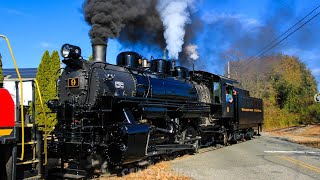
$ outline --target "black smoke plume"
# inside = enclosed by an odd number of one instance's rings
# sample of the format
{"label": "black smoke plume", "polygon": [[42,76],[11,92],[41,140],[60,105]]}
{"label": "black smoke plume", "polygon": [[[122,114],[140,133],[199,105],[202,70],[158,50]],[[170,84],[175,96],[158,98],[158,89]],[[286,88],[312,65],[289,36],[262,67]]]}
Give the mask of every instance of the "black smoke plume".
{"label": "black smoke plume", "polygon": [[155,9],[156,0],[107,0],[86,0],[83,6],[85,18],[86,22],[90,24],[92,27],[89,33],[93,44],[100,43],[104,43],[109,38],[118,38],[124,42],[131,42],[133,43],[143,39],[150,43],[164,42],[162,36],[158,36],[163,33],[163,27],[159,15]]}
{"label": "black smoke plume", "polygon": [[[83,6],[83,9],[86,22],[91,25],[90,36],[93,44],[98,44],[105,43],[108,38],[117,38],[123,47],[130,47],[140,45],[158,50],[166,47],[166,41],[164,35],[165,28],[159,12],[159,8],[157,8],[161,0],[86,0]],[[200,25],[200,18],[196,15],[191,13],[189,8],[191,22],[185,26],[184,44],[187,44],[194,39],[197,30]],[[182,60],[180,64],[185,64]],[[191,0],[182,0],[186,2]]]}

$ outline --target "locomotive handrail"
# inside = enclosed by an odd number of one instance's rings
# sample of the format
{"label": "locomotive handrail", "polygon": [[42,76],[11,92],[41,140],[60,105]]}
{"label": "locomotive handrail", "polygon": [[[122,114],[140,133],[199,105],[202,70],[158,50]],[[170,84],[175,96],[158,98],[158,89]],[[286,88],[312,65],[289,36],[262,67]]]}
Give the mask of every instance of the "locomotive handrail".
{"label": "locomotive handrail", "polygon": [[47,137],[51,132],[50,130],[48,133],[47,126],[47,118],[45,110],[42,99],[41,91],[40,90],[38,81],[35,79],[36,86],[38,95],[39,96],[40,104],[41,107],[43,112],[42,112],[44,115],[44,121],[45,119],[44,128],[44,153],[45,157],[43,165],[45,166],[47,163]]}
{"label": "locomotive handrail", "polygon": [[20,104],[21,118],[22,138],[22,148],[20,160],[22,161],[24,158],[24,116],[23,99],[23,88],[22,79],[16,62],[11,46],[9,40],[6,36],[0,34],[0,37],[5,39],[8,47],[9,49],[10,54],[13,61],[16,72],[19,80],[20,90]]}

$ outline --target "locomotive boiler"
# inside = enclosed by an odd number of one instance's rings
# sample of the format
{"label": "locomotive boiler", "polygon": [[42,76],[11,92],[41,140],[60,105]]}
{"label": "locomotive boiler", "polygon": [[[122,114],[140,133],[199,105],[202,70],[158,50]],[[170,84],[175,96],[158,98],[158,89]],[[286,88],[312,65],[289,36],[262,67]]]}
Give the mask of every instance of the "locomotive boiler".
{"label": "locomotive boiler", "polygon": [[[236,87],[236,81],[204,71],[190,71],[184,67],[175,65],[175,62],[163,59],[156,59],[148,60],[135,52],[122,52],[117,56],[116,65],[106,63],[106,44],[92,44],[93,58],[91,62],[84,60],[81,56],[81,48],[66,43],[61,50],[65,67],[57,81],[58,99],[52,100],[47,103],[49,108],[57,114],[58,122],[54,131],[54,138],[49,145],[50,154],[60,158],[62,162],[79,161],[86,160],[90,157],[97,158],[102,162],[106,161],[109,167],[120,166],[124,164],[140,161],[151,157],[167,155],[179,151],[196,152],[199,147],[220,143],[225,145],[240,139],[253,137],[254,128],[260,128],[263,120],[262,100],[250,97],[248,91]],[[230,92],[237,92],[233,95],[234,103],[226,102],[226,90]]]}

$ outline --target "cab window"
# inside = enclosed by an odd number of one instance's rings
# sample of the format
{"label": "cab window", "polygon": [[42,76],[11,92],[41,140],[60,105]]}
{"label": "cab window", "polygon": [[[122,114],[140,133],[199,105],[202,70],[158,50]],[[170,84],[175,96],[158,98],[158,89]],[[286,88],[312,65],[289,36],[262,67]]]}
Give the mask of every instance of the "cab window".
{"label": "cab window", "polygon": [[212,102],[216,103],[220,103],[221,101],[221,87],[220,82],[213,82],[213,97],[212,95],[213,99]]}

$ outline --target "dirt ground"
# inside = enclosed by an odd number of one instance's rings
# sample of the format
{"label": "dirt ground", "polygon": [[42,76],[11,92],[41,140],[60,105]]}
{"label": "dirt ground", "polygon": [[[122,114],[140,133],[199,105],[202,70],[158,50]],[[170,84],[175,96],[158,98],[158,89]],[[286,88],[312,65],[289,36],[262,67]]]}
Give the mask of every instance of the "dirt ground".
{"label": "dirt ground", "polygon": [[288,139],[290,141],[306,145],[311,147],[320,148],[320,124],[315,124],[317,125],[307,125],[291,127],[289,128],[279,129],[268,131],[266,133],[271,135]]}
{"label": "dirt ground", "polygon": [[[130,173],[129,174],[120,177],[114,176],[113,177],[107,176],[103,176],[98,179],[101,180],[190,180],[192,179],[188,177],[181,174],[178,174],[172,171],[169,162],[163,161],[147,167],[146,169],[138,169],[140,170],[134,169],[124,169],[121,173],[121,174]],[[131,173],[128,172],[133,172]]]}

